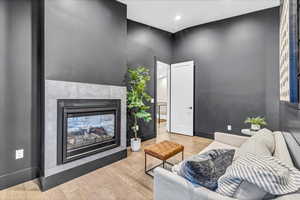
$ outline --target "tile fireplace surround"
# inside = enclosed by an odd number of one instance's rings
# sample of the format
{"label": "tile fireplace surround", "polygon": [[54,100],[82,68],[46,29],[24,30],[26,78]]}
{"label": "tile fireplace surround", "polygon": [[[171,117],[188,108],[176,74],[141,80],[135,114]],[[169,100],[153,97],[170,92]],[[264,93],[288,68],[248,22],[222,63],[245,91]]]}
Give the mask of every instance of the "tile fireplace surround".
{"label": "tile fireplace surround", "polygon": [[[126,150],[126,87],[105,85],[81,83],[77,82],[67,82],[63,81],[45,80],[45,90],[44,129],[44,136],[43,141],[44,145],[43,162],[43,176],[41,177],[42,189],[43,189],[43,183],[49,177],[54,177],[59,175],[63,172],[68,172],[72,169],[100,159],[109,157],[109,156]],[[57,165],[57,99],[121,99],[121,129],[120,133],[121,137],[121,143],[119,147],[112,149],[77,160],[64,164]],[[47,190],[49,186],[45,186]]]}

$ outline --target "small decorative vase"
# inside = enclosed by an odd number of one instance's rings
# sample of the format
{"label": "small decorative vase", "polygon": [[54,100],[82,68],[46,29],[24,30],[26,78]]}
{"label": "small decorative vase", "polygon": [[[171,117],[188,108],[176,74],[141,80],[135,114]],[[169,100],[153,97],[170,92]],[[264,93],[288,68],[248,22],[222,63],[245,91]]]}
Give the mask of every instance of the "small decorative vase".
{"label": "small decorative vase", "polygon": [[260,125],[255,124],[251,124],[251,130],[256,131],[260,130],[261,126],[260,128]]}
{"label": "small decorative vase", "polygon": [[133,152],[138,152],[141,148],[141,139],[139,138],[132,138],[131,141],[131,148]]}

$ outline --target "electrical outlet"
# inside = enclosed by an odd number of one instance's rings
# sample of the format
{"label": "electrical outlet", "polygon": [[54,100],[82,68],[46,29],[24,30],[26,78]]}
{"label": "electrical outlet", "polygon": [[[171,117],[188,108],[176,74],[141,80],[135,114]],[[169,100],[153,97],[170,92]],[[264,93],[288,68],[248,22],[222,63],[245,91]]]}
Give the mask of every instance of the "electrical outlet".
{"label": "electrical outlet", "polygon": [[227,125],[227,130],[230,131],[232,130],[232,126],[231,125]]}
{"label": "electrical outlet", "polygon": [[24,156],[24,149],[19,149],[18,150],[17,149],[15,154],[16,160],[18,159],[22,159]]}

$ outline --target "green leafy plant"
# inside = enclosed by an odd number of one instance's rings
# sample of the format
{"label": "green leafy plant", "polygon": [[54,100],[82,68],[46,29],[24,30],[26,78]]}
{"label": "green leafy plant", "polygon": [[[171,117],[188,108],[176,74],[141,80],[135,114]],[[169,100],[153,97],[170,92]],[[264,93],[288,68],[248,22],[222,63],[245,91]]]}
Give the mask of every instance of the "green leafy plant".
{"label": "green leafy plant", "polygon": [[249,124],[261,125],[259,126],[267,125],[267,122],[266,122],[264,117],[248,117],[245,121],[246,124],[251,123]]}
{"label": "green leafy plant", "polygon": [[150,80],[149,70],[144,67],[141,66],[134,69],[128,69],[127,77],[128,79],[127,105],[130,114],[133,118],[133,125],[132,130],[134,133],[135,140],[138,136],[138,119],[142,119],[146,122],[152,121],[151,114],[147,111],[151,108],[145,104],[150,101],[152,97],[145,91],[148,83]]}

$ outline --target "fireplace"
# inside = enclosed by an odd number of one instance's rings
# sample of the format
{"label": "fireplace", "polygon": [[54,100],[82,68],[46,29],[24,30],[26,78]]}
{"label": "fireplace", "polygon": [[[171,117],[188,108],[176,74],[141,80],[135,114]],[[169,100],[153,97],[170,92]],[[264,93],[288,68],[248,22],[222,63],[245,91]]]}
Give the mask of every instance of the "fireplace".
{"label": "fireplace", "polygon": [[120,100],[78,99],[59,99],[58,102],[58,137],[57,148],[58,152],[57,159],[57,164],[63,164],[72,161],[101,152],[120,146]]}

